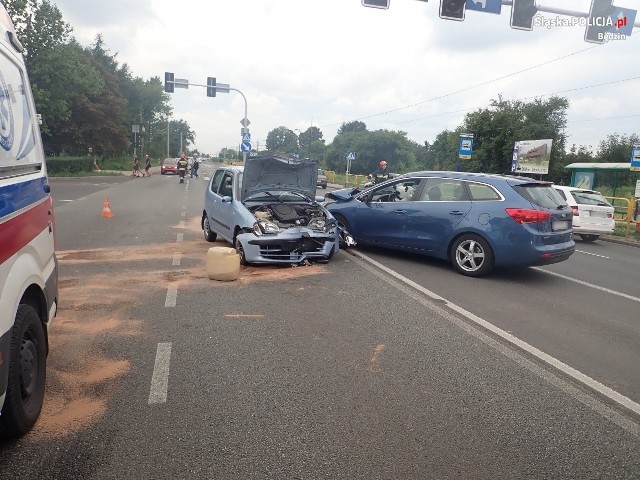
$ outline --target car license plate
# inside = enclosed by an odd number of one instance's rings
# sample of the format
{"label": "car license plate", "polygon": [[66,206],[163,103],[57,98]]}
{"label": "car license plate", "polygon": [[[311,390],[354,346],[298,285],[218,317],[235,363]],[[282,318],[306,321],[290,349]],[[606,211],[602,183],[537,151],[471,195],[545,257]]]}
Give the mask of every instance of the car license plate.
{"label": "car license plate", "polygon": [[552,222],[552,230],[555,231],[561,230],[565,230],[569,228],[569,222],[567,221],[554,221],[556,222]]}

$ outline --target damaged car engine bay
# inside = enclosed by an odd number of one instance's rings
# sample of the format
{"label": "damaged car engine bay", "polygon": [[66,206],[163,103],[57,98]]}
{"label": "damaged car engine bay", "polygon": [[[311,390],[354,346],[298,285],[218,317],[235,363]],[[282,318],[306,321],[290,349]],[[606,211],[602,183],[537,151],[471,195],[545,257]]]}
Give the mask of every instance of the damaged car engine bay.
{"label": "damaged car engine bay", "polygon": [[328,222],[326,213],[317,205],[282,203],[275,204],[262,204],[255,207],[248,208],[258,220],[264,220],[276,224],[279,228],[284,229],[295,226],[299,226],[325,231],[329,225],[333,226],[335,222]]}

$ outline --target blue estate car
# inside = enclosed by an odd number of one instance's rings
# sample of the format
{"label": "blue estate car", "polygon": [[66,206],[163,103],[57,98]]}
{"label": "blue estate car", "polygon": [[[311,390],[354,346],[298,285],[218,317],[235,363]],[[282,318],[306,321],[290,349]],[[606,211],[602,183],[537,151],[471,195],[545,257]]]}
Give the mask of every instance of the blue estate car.
{"label": "blue estate car", "polygon": [[242,264],[261,263],[284,264],[297,264],[307,261],[327,261],[339,250],[339,230],[336,219],[321,205],[323,197],[315,198],[318,169],[318,162],[314,160],[290,160],[273,157],[253,157],[248,159],[244,167],[234,166],[219,167],[213,174],[205,193],[201,224],[205,239],[210,242],[215,241],[218,235],[234,246],[239,254]]}
{"label": "blue estate car", "polygon": [[348,231],[356,242],[423,254],[449,260],[461,274],[476,277],[487,274],[496,266],[528,266],[549,264],[564,261],[574,253],[575,245],[572,236],[572,211],[550,183],[529,178],[475,173],[437,171],[406,174],[365,189],[342,189],[325,194],[326,206],[344,230]]}

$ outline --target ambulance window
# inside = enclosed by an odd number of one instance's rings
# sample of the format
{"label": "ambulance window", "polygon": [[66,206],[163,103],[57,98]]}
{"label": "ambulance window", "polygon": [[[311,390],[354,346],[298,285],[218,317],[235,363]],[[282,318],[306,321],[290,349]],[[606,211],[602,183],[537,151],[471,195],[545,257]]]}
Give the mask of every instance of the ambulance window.
{"label": "ambulance window", "polygon": [[4,53],[0,50],[0,177],[24,173],[40,167],[42,161],[36,141],[36,133],[32,120],[31,102],[27,95],[30,91],[26,83],[26,79],[21,68]]}

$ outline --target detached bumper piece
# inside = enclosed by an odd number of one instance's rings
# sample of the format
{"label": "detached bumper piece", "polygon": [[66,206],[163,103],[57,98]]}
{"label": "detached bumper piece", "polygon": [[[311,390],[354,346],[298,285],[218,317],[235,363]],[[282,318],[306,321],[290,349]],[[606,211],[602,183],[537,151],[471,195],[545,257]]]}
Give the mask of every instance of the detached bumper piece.
{"label": "detached bumper piece", "polygon": [[325,256],[325,246],[326,242],[335,242],[335,237],[331,236],[323,236],[311,237],[305,234],[302,238],[287,240],[275,238],[258,238],[250,240],[248,244],[258,246],[260,250],[260,254],[264,259],[276,261],[293,261],[302,260],[303,256],[309,257],[315,254],[318,256]]}

